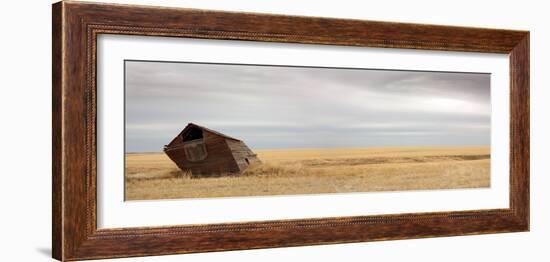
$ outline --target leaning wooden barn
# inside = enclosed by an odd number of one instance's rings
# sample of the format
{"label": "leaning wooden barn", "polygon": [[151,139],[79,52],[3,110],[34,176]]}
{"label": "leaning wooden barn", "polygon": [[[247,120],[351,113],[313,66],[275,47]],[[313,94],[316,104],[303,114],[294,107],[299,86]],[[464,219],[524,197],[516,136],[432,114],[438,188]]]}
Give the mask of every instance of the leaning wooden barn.
{"label": "leaning wooden barn", "polygon": [[190,171],[193,176],[213,176],[229,174],[237,174],[242,172],[251,164],[260,162],[256,154],[250,150],[244,142],[210,129],[191,123],[189,123],[169,144],[164,146],[164,151],[172,161],[174,161],[178,167],[184,171]]}

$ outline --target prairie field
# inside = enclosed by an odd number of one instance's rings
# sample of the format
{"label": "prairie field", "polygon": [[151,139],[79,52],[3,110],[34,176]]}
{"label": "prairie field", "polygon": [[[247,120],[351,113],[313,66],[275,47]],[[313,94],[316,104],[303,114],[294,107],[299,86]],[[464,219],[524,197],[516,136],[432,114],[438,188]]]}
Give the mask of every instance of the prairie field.
{"label": "prairie field", "polygon": [[142,200],[223,197],[277,195],[315,194],[332,193],[389,191],[475,188],[490,187],[490,146],[464,146],[462,147],[399,147],[353,148],[292,149],[274,150],[255,150],[262,163],[250,167],[240,175],[201,178],[193,177],[189,174],[180,170],[164,153],[126,153],[125,192],[125,200]]}

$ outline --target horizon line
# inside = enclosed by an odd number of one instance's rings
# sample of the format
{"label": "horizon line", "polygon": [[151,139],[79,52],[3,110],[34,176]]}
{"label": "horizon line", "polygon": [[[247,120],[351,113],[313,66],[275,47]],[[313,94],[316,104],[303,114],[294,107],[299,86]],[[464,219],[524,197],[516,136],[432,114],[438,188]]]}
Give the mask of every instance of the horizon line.
{"label": "horizon line", "polygon": [[[346,149],[346,148],[350,149],[373,148],[406,148],[429,147],[481,147],[486,146],[490,147],[490,144],[474,144],[472,145],[419,145],[413,146],[415,145],[399,146],[374,146],[340,147],[305,147],[283,148],[268,148],[252,149],[253,151],[274,150],[303,150],[326,149]],[[132,151],[130,152],[125,152],[125,154],[134,154],[155,153],[165,153],[162,151]]]}

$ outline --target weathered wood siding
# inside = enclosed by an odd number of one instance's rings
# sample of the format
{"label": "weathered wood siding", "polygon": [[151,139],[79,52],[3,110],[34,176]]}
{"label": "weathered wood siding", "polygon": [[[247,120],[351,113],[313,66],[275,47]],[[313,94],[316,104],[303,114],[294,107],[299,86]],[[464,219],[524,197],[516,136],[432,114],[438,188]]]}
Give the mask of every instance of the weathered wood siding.
{"label": "weathered wood siding", "polygon": [[205,130],[203,134],[206,146],[207,156],[204,160],[193,162],[188,160],[185,154],[181,138],[175,139],[165,151],[171,160],[175,162],[180,169],[191,171],[193,175],[202,175],[206,176],[210,175],[215,176],[230,173],[237,173],[241,171],[240,167],[233,158],[231,150],[226,142],[226,138],[213,134]]}
{"label": "weathered wood siding", "polygon": [[257,156],[252,150],[248,148],[244,142],[230,139],[227,139],[226,141],[229,148],[232,153],[235,160],[241,171],[244,171],[250,164],[261,163]]}

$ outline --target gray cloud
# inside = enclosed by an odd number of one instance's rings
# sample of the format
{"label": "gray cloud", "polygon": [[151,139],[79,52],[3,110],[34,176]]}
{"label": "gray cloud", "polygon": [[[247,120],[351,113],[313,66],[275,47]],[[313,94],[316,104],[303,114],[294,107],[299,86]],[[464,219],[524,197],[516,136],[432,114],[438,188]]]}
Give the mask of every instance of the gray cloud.
{"label": "gray cloud", "polygon": [[420,145],[467,145],[490,144],[490,74],[484,74],[373,70],[293,67],[126,61],[126,145],[128,151],[158,151],[166,144],[190,121],[242,139],[252,148],[270,148]]}

